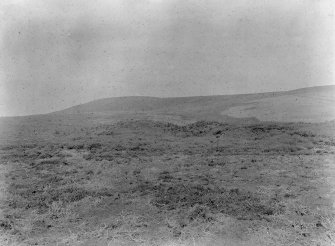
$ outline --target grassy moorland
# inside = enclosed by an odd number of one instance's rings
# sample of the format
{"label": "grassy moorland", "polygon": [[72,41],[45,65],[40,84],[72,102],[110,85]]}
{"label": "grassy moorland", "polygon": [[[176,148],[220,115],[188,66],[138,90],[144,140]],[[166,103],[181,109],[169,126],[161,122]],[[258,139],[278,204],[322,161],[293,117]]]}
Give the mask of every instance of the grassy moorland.
{"label": "grassy moorland", "polygon": [[335,122],[314,124],[298,123],[263,123],[233,124],[204,121],[199,121],[182,125],[158,121],[144,120],[98,121],[94,118],[72,118],[65,116],[36,116],[1,120],[1,172],[2,178],[0,226],[1,236],[0,245],[306,245],[333,245],[335,241],[334,209],[335,195],[335,170],[332,166],[335,159]]}

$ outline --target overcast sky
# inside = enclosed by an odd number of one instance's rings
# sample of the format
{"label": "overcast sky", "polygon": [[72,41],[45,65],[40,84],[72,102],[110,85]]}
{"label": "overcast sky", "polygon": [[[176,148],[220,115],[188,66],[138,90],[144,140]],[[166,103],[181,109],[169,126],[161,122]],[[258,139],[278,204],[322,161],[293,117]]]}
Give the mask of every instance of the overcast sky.
{"label": "overcast sky", "polygon": [[310,86],[334,84],[335,72],[335,24],[334,20],[335,6],[331,0],[153,0],[0,0],[0,116],[32,114],[50,112],[84,102],[104,97],[142,95],[163,97],[261,92],[266,91],[286,90]]}

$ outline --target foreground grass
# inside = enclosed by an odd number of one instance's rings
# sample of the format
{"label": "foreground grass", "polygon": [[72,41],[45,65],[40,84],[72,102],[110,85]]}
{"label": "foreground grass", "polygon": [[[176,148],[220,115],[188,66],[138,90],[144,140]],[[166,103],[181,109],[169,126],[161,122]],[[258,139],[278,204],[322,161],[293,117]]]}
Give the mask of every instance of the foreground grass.
{"label": "foreground grass", "polygon": [[324,181],[332,174],[327,165],[334,162],[335,144],[332,134],[320,133],[317,125],[267,123],[254,125],[231,125],[212,122],[199,122],[184,126],[148,121],[126,121],[108,125],[85,126],[76,130],[53,126],[43,132],[31,135],[25,126],[23,135],[29,136],[27,142],[22,141],[22,136],[1,148],[1,161],[6,168],[7,184],[3,213],[0,219],[4,245],[169,245],[331,245],[335,238],[334,215],[330,186]]}

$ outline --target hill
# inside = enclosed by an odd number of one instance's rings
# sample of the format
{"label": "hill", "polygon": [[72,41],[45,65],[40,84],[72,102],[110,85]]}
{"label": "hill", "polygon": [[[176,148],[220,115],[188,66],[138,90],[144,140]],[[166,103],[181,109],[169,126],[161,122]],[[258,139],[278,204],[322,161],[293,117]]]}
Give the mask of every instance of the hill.
{"label": "hill", "polygon": [[261,245],[334,245],[335,231],[335,169],[333,164],[335,159],[335,121],[321,123],[275,122],[261,122],[260,120],[279,120],[295,121],[302,120],[320,121],[334,118],[333,102],[335,86],[302,89],[284,92],[237,95],[174,98],[130,97],[102,99],[50,114],[19,117],[3,117],[0,121],[0,245],[148,245],[198,245]]}
{"label": "hill", "polygon": [[201,119],[227,121],[232,121],[236,118],[244,118],[250,120],[272,121],[295,122],[301,121],[306,122],[319,122],[333,120],[335,119],[335,86],[318,86],[288,91],[251,94],[227,95],[164,98],[152,97],[121,97],[100,99],[56,112],[58,114],[88,114],[111,115],[131,115],[131,117],[142,115],[150,118],[155,117],[165,117],[168,115],[185,119]]}

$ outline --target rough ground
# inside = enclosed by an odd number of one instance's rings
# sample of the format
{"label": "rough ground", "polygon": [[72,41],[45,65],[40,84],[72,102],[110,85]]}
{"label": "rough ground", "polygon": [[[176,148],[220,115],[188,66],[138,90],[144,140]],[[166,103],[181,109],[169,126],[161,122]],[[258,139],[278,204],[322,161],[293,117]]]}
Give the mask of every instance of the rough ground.
{"label": "rough ground", "polygon": [[2,123],[6,130],[1,133],[1,153],[2,187],[5,191],[2,197],[0,224],[2,245],[306,245],[333,245],[335,241],[334,210],[335,192],[334,188],[335,128],[334,122],[315,124],[293,123],[265,123],[231,124],[203,121],[183,125],[149,120],[137,120],[109,121],[105,119],[75,118],[56,116],[28,118]]}

